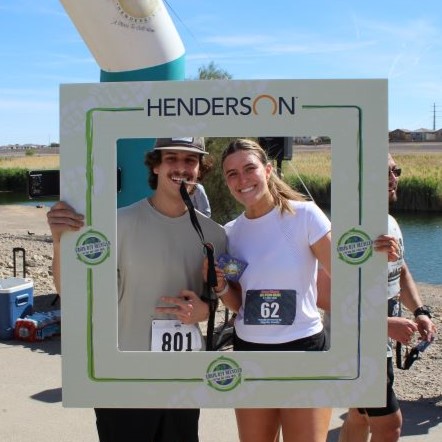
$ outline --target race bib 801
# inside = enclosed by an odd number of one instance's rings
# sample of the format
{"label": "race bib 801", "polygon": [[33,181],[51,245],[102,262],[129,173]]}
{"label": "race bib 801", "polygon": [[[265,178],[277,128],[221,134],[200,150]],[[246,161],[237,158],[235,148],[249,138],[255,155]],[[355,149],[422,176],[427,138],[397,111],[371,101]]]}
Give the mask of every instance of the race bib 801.
{"label": "race bib 801", "polygon": [[152,320],[152,332],[151,351],[166,352],[175,352],[198,351],[202,350],[202,337],[199,329],[195,324],[189,325],[183,324],[178,320]]}

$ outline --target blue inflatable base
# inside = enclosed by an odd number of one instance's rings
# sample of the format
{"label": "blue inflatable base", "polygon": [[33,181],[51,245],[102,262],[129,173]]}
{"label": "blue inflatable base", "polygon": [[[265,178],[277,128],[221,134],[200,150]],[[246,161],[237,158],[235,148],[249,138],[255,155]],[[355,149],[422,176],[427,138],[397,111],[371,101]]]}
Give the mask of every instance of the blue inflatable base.
{"label": "blue inflatable base", "polygon": [[[133,203],[153,193],[148,184],[148,171],[144,163],[145,154],[153,147],[155,140],[154,138],[133,139],[122,139],[117,141],[117,166],[121,172],[121,189],[117,196],[117,207],[123,207]],[[148,68],[122,72],[109,72],[101,70],[100,82],[109,82],[144,81],[184,80],[184,56],[164,64]]]}

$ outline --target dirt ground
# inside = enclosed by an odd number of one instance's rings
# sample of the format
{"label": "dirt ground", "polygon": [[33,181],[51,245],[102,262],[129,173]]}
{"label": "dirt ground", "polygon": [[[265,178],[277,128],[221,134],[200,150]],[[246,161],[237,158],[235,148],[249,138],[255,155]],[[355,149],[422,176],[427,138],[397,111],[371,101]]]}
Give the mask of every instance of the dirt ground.
{"label": "dirt ground", "polygon": [[50,235],[50,231],[47,222],[46,214],[50,207],[44,206],[40,207],[15,205],[0,205],[0,233],[25,234],[30,233],[29,237],[33,234],[42,235]]}

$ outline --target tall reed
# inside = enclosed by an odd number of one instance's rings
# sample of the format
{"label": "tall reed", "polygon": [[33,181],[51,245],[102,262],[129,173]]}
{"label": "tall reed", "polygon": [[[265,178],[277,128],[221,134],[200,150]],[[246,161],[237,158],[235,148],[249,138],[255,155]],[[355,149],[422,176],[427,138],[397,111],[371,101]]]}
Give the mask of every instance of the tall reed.
{"label": "tall reed", "polygon": [[[442,153],[416,153],[394,154],[395,161],[402,170],[402,174],[399,182],[398,201],[395,205],[395,210],[422,211],[442,211]],[[331,154],[329,149],[318,152],[299,152],[295,150],[292,161],[283,161],[283,177],[293,187],[305,194],[309,193],[320,206],[326,208],[330,207],[331,169]],[[0,157],[0,191],[8,190],[21,191],[26,190],[27,174],[28,170],[49,169],[59,169],[59,155],[40,155],[16,157]],[[208,148],[215,160],[215,169],[207,178],[204,183],[213,207],[214,219],[222,223],[232,218],[240,209],[230,196],[225,186],[221,171],[218,157],[223,149],[227,144],[228,139],[207,138],[206,142]]]}
{"label": "tall reed", "polygon": [[[398,201],[394,206],[394,210],[421,211],[442,211],[442,153],[437,152],[422,154],[418,153],[394,154],[395,161],[402,170],[398,188]],[[291,186],[304,193],[308,190],[316,202],[323,207],[330,207],[331,169],[331,154],[329,150],[318,152],[299,152],[295,151],[293,158],[290,162],[285,162],[283,166],[284,178]]]}
{"label": "tall reed", "polygon": [[26,155],[18,156],[0,156],[0,169],[23,169],[27,170],[40,169],[59,169],[60,165],[60,160],[59,155],[53,154],[55,155],[46,155],[38,156],[40,155],[24,156]]}

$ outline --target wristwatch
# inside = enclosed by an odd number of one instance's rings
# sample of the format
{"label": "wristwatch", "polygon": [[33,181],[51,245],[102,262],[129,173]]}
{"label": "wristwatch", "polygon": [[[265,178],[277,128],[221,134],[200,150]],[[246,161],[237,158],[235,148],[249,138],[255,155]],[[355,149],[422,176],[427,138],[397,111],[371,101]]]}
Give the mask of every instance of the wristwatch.
{"label": "wristwatch", "polygon": [[413,313],[415,318],[416,318],[420,315],[424,315],[431,319],[432,318],[431,311],[429,306],[424,305],[422,306],[417,308]]}

